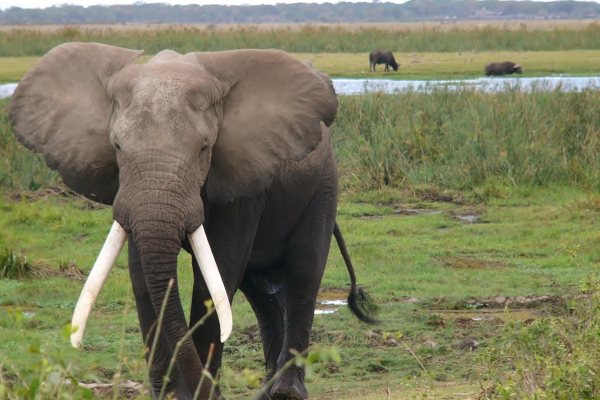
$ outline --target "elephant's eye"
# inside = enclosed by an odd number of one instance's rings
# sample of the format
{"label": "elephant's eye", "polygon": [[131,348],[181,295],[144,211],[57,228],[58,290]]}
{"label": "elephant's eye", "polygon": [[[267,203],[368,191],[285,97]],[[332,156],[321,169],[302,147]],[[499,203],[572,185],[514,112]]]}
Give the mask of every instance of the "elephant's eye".
{"label": "elephant's eye", "polygon": [[115,142],[114,145],[114,146],[116,150],[120,150],[121,149],[119,144]]}
{"label": "elephant's eye", "polygon": [[208,144],[204,144],[204,145],[201,150],[200,152],[201,154],[205,152],[207,149],[208,151],[209,146]]}

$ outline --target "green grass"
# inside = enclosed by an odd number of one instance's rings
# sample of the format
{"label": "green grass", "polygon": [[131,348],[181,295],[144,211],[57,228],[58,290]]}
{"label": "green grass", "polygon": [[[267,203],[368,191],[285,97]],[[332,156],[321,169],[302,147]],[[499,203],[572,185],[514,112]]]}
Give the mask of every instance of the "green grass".
{"label": "green grass", "polygon": [[399,52],[439,52],[492,51],[508,50],[513,51],[543,51],[593,49],[600,50],[600,25],[591,24],[584,29],[514,30],[495,27],[444,30],[435,28],[418,30],[404,29],[346,29],[342,27],[305,26],[300,29],[260,29],[254,26],[211,31],[194,28],[121,31],[117,29],[81,29],[70,27],[61,30],[46,32],[31,30],[16,30],[0,32],[0,57],[40,56],[59,44],[72,41],[99,42],[123,47],[144,49],[152,55],[166,48],[180,52],[201,51],[211,51],[246,48],[276,48],[295,53],[365,53],[377,48],[384,48]]}
{"label": "green grass", "polygon": [[[293,53],[295,57],[301,60],[312,60],[315,68],[323,70],[333,78],[375,78],[398,79],[454,79],[475,78],[484,76],[484,66],[489,62],[510,60],[523,65],[524,74],[518,76],[589,75],[596,76],[600,68],[600,50],[565,50],[563,51],[541,51],[531,52],[513,51],[463,52],[445,53],[399,52],[395,53],[395,58],[401,65],[398,71],[383,72],[384,65],[377,66],[377,72],[369,72],[368,53]],[[38,61],[40,57],[0,57],[0,83],[18,82],[27,71]],[[143,56],[140,62],[147,62],[151,56]]]}
{"label": "green grass", "polygon": [[[317,397],[332,388],[338,389],[339,395],[353,397],[389,387],[396,393],[406,388],[421,389],[450,382],[473,382],[477,377],[471,354],[451,347],[463,336],[475,337],[485,348],[501,329],[497,323],[477,322],[464,326],[431,313],[430,308],[466,309],[466,300],[473,297],[484,303],[488,296],[570,295],[578,293],[581,281],[594,272],[600,257],[597,244],[600,237],[595,226],[600,218],[600,200],[597,194],[566,188],[505,187],[502,195],[483,202],[453,203],[430,201],[431,191],[412,192],[387,189],[382,191],[349,193],[342,196],[338,218],[356,268],[359,282],[377,301],[383,323],[374,328],[361,324],[344,307],[334,314],[315,317],[312,342],[338,348],[342,357],[342,365],[317,364],[309,382],[309,390]],[[56,268],[63,262],[75,263],[84,271],[88,271],[110,225],[111,209],[87,210],[87,200],[51,197],[38,200],[0,200],[0,243],[7,243],[18,253],[27,255],[30,264]],[[23,365],[33,355],[19,350],[35,338],[59,340],[61,327],[68,322],[83,281],[57,277],[44,280],[0,280],[0,347],[0,352],[11,365]],[[110,380],[119,360],[119,351],[124,340],[124,355],[132,365],[123,377],[142,381],[144,376],[141,342],[123,253],[101,294],[85,336],[85,350],[79,355],[81,364],[104,380]],[[238,295],[234,303],[235,329],[225,355],[225,365],[237,372],[245,368],[261,371],[262,353],[257,336],[256,320],[242,295]],[[339,252],[333,246],[322,286],[323,290],[348,288],[349,279]],[[185,308],[189,307],[192,278],[189,255],[182,255],[180,261],[181,292]],[[32,312],[19,325],[7,314],[6,305]],[[462,222],[454,215],[476,214],[481,219],[475,224]],[[231,398],[246,397],[252,390],[233,388],[228,391]],[[424,214],[404,215],[389,212],[398,209],[423,209]],[[427,339],[435,341],[440,347],[433,349],[426,346]],[[466,268],[455,263],[457,259],[469,261]],[[412,297],[420,299],[418,303],[403,301]],[[404,344],[414,352],[418,360],[407,349]],[[426,375],[419,362],[427,369]]]}
{"label": "green grass", "polygon": [[377,72],[369,72],[368,53],[351,54],[347,53],[303,54],[294,54],[299,60],[312,60],[315,68],[323,70],[333,78],[375,78],[398,79],[452,79],[475,78],[484,76],[484,66],[490,62],[509,61],[522,64],[524,73],[516,76],[550,76],[563,74],[568,75],[591,75],[596,76],[600,70],[600,51],[594,50],[566,50],[562,51],[537,51],[533,52],[513,51],[460,52],[446,53],[414,52],[394,52],[395,60],[402,65],[397,71],[384,72],[384,65],[377,66]]}
{"label": "green grass", "polygon": [[[474,354],[452,347],[466,337],[474,337],[483,349],[494,347],[504,328],[500,322],[445,319],[434,313],[442,309],[466,310],[483,306],[491,296],[575,295],[597,273],[600,212],[598,142],[599,117],[594,107],[600,100],[599,92],[564,93],[559,91],[526,93],[516,90],[490,96],[466,88],[456,93],[440,88],[427,95],[409,92],[393,95],[340,96],[340,111],[332,132],[342,180],[338,219],[356,268],[359,282],[376,299],[383,323],[376,327],[363,326],[344,307],[334,314],[315,317],[312,342],[340,350],[342,364],[317,363],[307,383],[314,397],[335,394],[335,398],[384,398],[388,387],[396,399],[446,393],[453,382],[473,390],[484,361],[474,361]],[[59,270],[61,266],[74,265],[88,272],[111,224],[111,210],[71,196],[54,186],[61,181],[43,165],[43,160],[16,143],[5,114],[5,100],[0,106],[0,248],[35,267]],[[83,282],[62,276],[41,279],[0,279],[0,364],[20,370],[38,354],[25,351],[31,341],[61,342],[61,329],[69,320]],[[109,382],[125,358],[123,377],[141,381],[146,374],[124,251],[102,292],[86,333],[84,350],[73,355],[86,370]],[[262,353],[255,319],[245,299],[239,294],[234,301],[235,328],[223,361],[231,371],[262,370]],[[321,288],[346,291],[350,282],[340,254],[333,245]],[[189,255],[180,255],[181,289],[184,307],[189,308],[192,275]],[[225,390],[229,398],[247,398],[254,390],[239,385]],[[557,298],[537,308],[540,315],[556,315]],[[8,306],[30,312],[19,320],[9,314]],[[475,224],[457,217],[476,215]],[[438,343],[434,348],[427,346],[428,340]]]}

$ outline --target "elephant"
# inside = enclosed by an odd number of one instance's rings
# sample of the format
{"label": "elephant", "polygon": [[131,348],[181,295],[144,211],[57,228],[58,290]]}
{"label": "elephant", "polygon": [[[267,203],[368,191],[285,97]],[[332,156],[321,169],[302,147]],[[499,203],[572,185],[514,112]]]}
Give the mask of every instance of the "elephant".
{"label": "elephant", "polygon": [[[143,339],[148,345],[156,341],[152,358],[146,355],[153,398],[158,398],[171,359],[176,360],[165,390],[179,400],[221,398],[220,388],[200,378],[206,370],[216,377],[222,364],[223,344],[232,330],[231,302],[238,288],[246,297],[258,319],[267,371],[263,386],[268,398],[307,399],[303,370],[295,365],[282,369],[293,356],[291,350],[307,351],[317,295],[327,260],[331,239],[335,236],[351,276],[349,306],[354,315],[368,323],[376,323],[367,297],[358,286],[336,219],[338,176],[329,128],[337,113],[338,102],[330,78],[279,50],[239,50],[180,54],[171,50],[161,51],[146,64],[136,63],[143,52],[96,43],[71,43],[55,46],[23,77],[6,108],[18,140],[25,146],[44,155],[48,166],[58,171],[66,185],[89,199],[112,206],[114,224],[82,291],[73,316],[72,344],[78,347],[95,300],[124,243],[128,243],[129,272]],[[181,248],[192,254],[193,290],[189,326],[185,318],[178,289],[177,258]],[[216,310],[198,330],[190,331],[211,309],[210,298]],[[155,325],[162,315],[159,335]]]}
{"label": "elephant", "polygon": [[397,71],[400,64],[397,64],[391,51],[387,50],[374,50],[369,54],[370,67],[369,71],[371,71],[371,66],[376,73],[376,64],[385,64],[385,71],[388,72],[390,65],[394,71]]}
{"label": "elephant", "polygon": [[513,63],[506,61],[508,62],[496,63],[490,63],[485,66],[485,76],[501,76],[515,73],[522,74],[522,65]]}

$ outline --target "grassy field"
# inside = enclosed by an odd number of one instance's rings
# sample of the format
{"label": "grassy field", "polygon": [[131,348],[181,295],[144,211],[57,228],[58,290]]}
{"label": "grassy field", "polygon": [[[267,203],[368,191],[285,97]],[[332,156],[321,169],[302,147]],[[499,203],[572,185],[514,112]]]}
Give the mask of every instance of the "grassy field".
{"label": "grassy field", "polygon": [[394,54],[396,61],[401,65],[398,71],[383,72],[384,65],[377,66],[377,73],[369,72],[369,62],[368,53],[350,54],[339,53],[331,54],[293,54],[301,60],[312,60],[315,68],[322,69],[332,77],[406,79],[450,79],[473,78],[484,76],[484,66],[490,62],[505,61],[509,60],[523,65],[523,76],[582,75],[597,75],[600,70],[600,51],[592,50],[574,50],[572,51],[543,51],[529,52],[507,51],[480,52],[436,53],[398,52]]}
{"label": "grassy field", "polygon": [[[361,285],[375,298],[383,324],[373,327],[359,323],[346,308],[315,317],[312,343],[340,351],[341,363],[315,361],[307,381],[313,399],[474,399],[482,392],[503,398],[597,398],[600,376],[599,312],[600,212],[600,134],[599,92],[518,91],[486,95],[466,87],[455,93],[439,87],[431,93],[372,94],[340,97],[340,111],[332,131],[340,175],[339,220]],[[16,143],[5,113],[6,100],[0,100],[0,336],[0,400],[5,386],[29,383],[23,393],[41,393],[53,370],[85,381],[144,380],[146,369],[124,252],[119,258],[89,324],[82,352],[73,350],[63,340],[63,328],[69,321],[84,280],[111,224],[111,209],[72,195],[40,158]],[[414,79],[479,77],[486,62],[509,60],[523,64],[524,76],[597,75],[600,68],[600,26],[587,22],[517,22],[505,24],[486,23],[312,26],[164,26],[0,27],[0,83],[18,81],[50,47],[68,40],[93,40],[146,50],[149,55],[168,47],[182,52],[247,47],[274,47],[286,49],[334,77]],[[256,320],[242,295],[234,299],[234,332],[226,347],[223,376],[228,399],[249,398],[257,390],[246,386],[262,372],[262,352]],[[321,299],[343,299],[350,282],[340,254],[333,245],[322,286]],[[373,46],[392,48],[401,67],[397,73],[368,73],[368,52]],[[179,255],[183,305],[189,309],[192,277],[189,254]],[[110,388],[93,398],[114,398]],[[71,398],[86,398],[81,392]]]}
{"label": "grassy field", "polygon": [[[600,50],[573,50],[569,51],[543,51],[529,52],[511,51],[439,53],[396,52],[395,57],[397,62],[401,64],[399,70],[386,73],[383,65],[377,66],[377,72],[369,72],[369,64],[368,53],[293,53],[295,57],[301,60],[312,60],[314,68],[323,70],[334,78],[375,78],[398,79],[452,79],[475,78],[484,76],[484,66],[490,62],[510,60],[523,65],[524,72],[521,76],[539,76],[574,75],[597,76],[600,70]],[[0,83],[18,82],[22,77],[37,61],[40,57],[0,57]],[[151,56],[143,56],[139,62],[147,62]]]}
{"label": "grassy field", "polygon": [[[577,93],[551,92],[484,94],[466,88],[457,94],[441,88],[427,95],[408,92],[395,96],[379,94],[340,97],[340,111],[333,130],[342,188],[338,217],[361,284],[376,300],[383,323],[373,328],[359,323],[346,308],[315,318],[312,343],[337,348],[342,358],[340,366],[327,361],[314,364],[307,384],[314,398],[359,399],[472,398],[484,388],[501,387],[517,390],[505,376],[517,377],[506,342],[530,345],[556,334],[542,318],[573,315],[573,296],[590,292],[597,275],[600,213],[598,139],[600,117],[593,107],[600,102],[600,94],[594,90]],[[44,349],[61,349],[52,359],[72,361],[80,377],[110,382],[115,374],[138,382],[144,379],[145,367],[124,252],[103,291],[87,331],[83,352],[70,352],[61,339],[61,328],[68,323],[83,283],[76,270],[88,272],[111,224],[111,210],[72,196],[56,185],[61,181],[43,165],[43,161],[16,143],[4,112],[6,100],[0,106],[0,265],[17,271],[31,269],[32,278],[0,280],[0,361],[9,380],[41,362],[37,342]],[[235,329],[225,354],[225,375],[262,370],[262,352],[255,318],[242,295],[234,300]],[[333,246],[322,286],[322,298],[343,298],[350,282],[341,257]],[[191,275],[189,255],[180,255],[183,306],[189,308]],[[225,394],[230,398],[248,398],[254,390],[229,378]],[[526,340],[506,329],[533,329]],[[584,359],[583,368],[596,368],[595,360]],[[553,349],[551,338],[542,348]]]}
{"label": "grassy field", "polygon": [[[437,386],[458,385],[477,386],[482,363],[476,360],[502,331],[504,312],[496,312],[496,320],[482,313],[489,305],[500,309],[495,296],[520,297],[551,296],[530,304],[520,304],[515,299],[509,308],[528,307],[528,317],[536,318],[561,312],[559,296],[578,294],[581,282],[593,273],[600,256],[597,246],[600,196],[576,189],[525,187],[505,190],[502,196],[483,202],[461,201],[458,194],[396,190],[350,193],[343,195],[338,220],[345,234],[361,285],[376,298],[382,324],[374,328],[359,323],[344,307],[334,314],[316,316],[312,343],[337,347],[343,359],[340,365],[317,363],[308,383],[315,398],[327,397],[328,390],[335,389],[335,398],[361,398],[365,393],[383,398],[388,387],[397,399],[422,390],[434,395]],[[110,225],[111,209],[90,210],[88,201],[54,196],[33,200],[4,198],[0,203],[0,241],[8,244],[19,254],[26,254],[29,265],[58,272],[71,264],[88,271]],[[20,322],[0,310],[0,352],[5,366],[19,370],[36,356],[23,351],[34,338],[53,343],[60,342],[61,327],[68,322],[83,281],[67,277],[65,273],[43,279],[0,280],[0,307],[19,308],[27,313]],[[85,369],[104,381],[110,381],[124,358],[123,377],[139,381],[144,380],[144,364],[125,260],[123,254],[99,298],[98,305],[86,332],[84,351],[74,356]],[[262,355],[255,318],[242,295],[234,300],[235,330],[226,350],[225,363],[231,371],[261,371]],[[327,294],[343,298],[349,279],[338,251],[332,249],[322,289]],[[181,255],[180,278],[185,308],[189,307],[191,275],[189,255]],[[474,338],[480,345],[479,351],[465,351],[458,348],[465,338]],[[227,391],[230,398],[246,398],[251,391],[242,387],[233,387]],[[445,310],[463,310],[458,313],[445,314]]]}

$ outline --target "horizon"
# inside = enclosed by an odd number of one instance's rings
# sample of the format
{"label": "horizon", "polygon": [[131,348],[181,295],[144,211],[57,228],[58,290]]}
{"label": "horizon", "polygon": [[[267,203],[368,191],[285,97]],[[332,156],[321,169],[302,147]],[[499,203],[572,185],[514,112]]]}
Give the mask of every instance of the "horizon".
{"label": "horizon", "polygon": [[[149,4],[186,5],[198,5],[203,6],[210,5],[233,6],[250,6],[265,5],[288,4],[310,4],[315,3],[319,4],[328,3],[335,4],[344,2],[355,3],[372,3],[372,1],[358,0],[345,0],[341,1],[321,0],[306,1],[292,0],[210,0],[205,4],[198,4],[202,2],[195,0],[178,0],[150,1],[148,2],[136,0],[78,0],[63,2],[58,2],[55,0],[0,0],[0,10],[3,11],[7,9],[15,7],[23,9],[43,9],[55,7],[70,6],[81,6],[85,8],[93,6],[105,6]],[[411,0],[385,0],[380,3],[402,4]],[[549,2],[564,1],[566,0],[532,0],[536,2]],[[586,2],[590,0],[575,0],[575,2]],[[599,4],[600,0],[591,0]]]}

